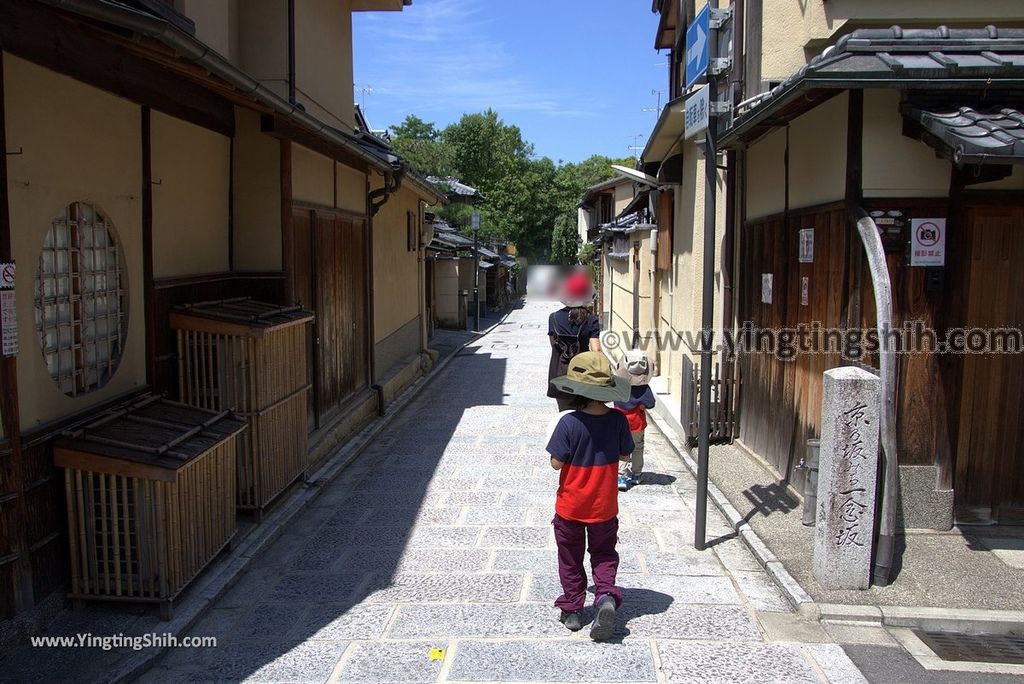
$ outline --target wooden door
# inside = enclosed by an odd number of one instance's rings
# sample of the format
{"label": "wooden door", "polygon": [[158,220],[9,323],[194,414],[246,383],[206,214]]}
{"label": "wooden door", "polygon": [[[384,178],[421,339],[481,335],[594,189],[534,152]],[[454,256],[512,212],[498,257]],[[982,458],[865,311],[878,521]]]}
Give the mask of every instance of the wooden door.
{"label": "wooden door", "polygon": [[351,397],[368,386],[368,241],[366,221],[342,217],[327,209],[298,209],[293,216],[294,287],[296,300],[317,312],[309,342],[310,358],[309,370],[312,389],[310,407],[310,430],[322,427],[341,412]]}
{"label": "wooden door", "polygon": [[[1024,381],[1024,353],[970,353],[963,356],[955,481],[957,516],[960,521],[1024,523]],[[1024,290],[1024,207],[979,207],[967,210],[966,221],[970,244],[970,260],[965,323],[969,329],[1024,328],[1024,299],[1018,295]]]}

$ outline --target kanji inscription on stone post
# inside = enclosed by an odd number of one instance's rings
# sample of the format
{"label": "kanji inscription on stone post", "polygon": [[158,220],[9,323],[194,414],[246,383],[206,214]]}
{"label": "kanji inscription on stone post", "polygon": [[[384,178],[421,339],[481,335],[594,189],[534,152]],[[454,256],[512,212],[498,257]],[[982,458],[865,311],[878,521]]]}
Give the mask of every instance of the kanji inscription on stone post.
{"label": "kanji inscription on stone post", "polygon": [[875,375],[854,366],[827,370],[824,379],[816,533],[813,562],[814,574],[824,589],[867,589],[869,585],[879,452],[879,413],[880,379]]}

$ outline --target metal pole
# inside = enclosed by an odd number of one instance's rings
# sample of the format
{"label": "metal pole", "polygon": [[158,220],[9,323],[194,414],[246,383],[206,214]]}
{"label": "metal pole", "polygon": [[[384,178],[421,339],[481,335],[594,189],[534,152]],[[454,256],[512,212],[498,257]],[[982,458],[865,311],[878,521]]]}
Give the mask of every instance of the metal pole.
{"label": "metal pole", "polygon": [[474,330],[479,332],[480,328],[479,286],[479,259],[478,228],[473,228],[474,240],[474,246],[473,250],[474,260]]}
{"label": "metal pole", "polygon": [[[701,355],[699,399],[698,444],[698,464],[695,519],[695,549],[702,550],[706,549],[706,520],[710,435],[711,370],[713,355],[713,321],[716,227],[716,194],[717,172],[716,133],[717,120],[711,111],[705,136],[705,172],[706,184],[704,202],[703,277]],[[717,79],[709,75],[707,84],[711,104],[717,99]]]}

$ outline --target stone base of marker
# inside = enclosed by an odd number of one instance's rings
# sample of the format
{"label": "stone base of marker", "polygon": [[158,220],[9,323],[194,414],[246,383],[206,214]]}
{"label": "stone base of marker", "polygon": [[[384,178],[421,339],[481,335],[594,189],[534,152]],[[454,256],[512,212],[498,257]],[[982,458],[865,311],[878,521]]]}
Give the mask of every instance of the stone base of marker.
{"label": "stone base of marker", "polygon": [[870,584],[872,541],[876,503],[879,445],[880,380],[877,376],[859,368],[844,367],[825,371],[820,442],[818,493],[813,567],[814,575],[822,587],[828,589],[867,589]]}

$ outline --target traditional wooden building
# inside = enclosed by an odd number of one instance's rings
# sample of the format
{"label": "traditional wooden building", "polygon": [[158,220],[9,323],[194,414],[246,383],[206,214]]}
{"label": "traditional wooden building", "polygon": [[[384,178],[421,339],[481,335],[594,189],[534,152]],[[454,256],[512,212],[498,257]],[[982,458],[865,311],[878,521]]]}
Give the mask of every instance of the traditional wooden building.
{"label": "traditional wooden building", "polygon": [[64,3],[11,0],[0,5],[1,91],[0,142],[8,153],[0,164],[0,262],[15,262],[15,308],[4,310],[0,461],[0,621],[21,615],[66,585],[68,571],[63,482],[53,464],[50,444],[65,427],[147,388],[177,396],[177,346],[167,317],[175,305],[246,295],[269,303],[300,304],[316,314],[308,349],[310,461],[313,466],[374,415],[420,372],[425,345],[422,210],[442,197],[359,121],[353,103],[351,18],[354,11],[401,10],[410,0],[212,1],[92,0]]}
{"label": "traditional wooden building", "polygon": [[[817,323],[824,329],[864,331],[876,325],[872,286],[863,247],[849,217],[861,207],[875,217],[883,241],[893,293],[893,317],[907,351],[897,355],[896,426],[905,525],[947,529],[955,522],[1024,522],[1024,422],[1020,411],[1023,353],[1004,353],[998,329],[1024,330],[1024,315],[1011,294],[1022,282],[1015,264],[1024,258],[1024,172],[1024,119],[1020,89],[1024,81],[1024,29],[895,28],[854,30],[784,82],[742,108],[725,129],[723,141],[738,152],[743,187],[742,228],[737,233],[739,259],[737,319],[759,328],[792,329]],[[746,354],[741,369],[744,379],[739,436],[791,482],[803,477],[794,468],[804,454],[806,439],[818,436],[823,371],[838,364],[859,363],[878,369],[878,353],[801,353],[790,360],[767,354]],[[941,352],[940,345],[959,329],[978,332],[977,349]],[[912,331],[917,324],[936,335],[936,344]],[[771,293],[762,292],[765,277],[771,279]]]}
{"label": "traditional wooden building", "polygon": [[[918,320],[941,340],[961,329],[1024,328],[1024,319],[1012,300],[1024,200],[1021,150],[1022,35],[1024,7],[1008,0],[979,4],[754,0],[712,3],[730,11],[730,71],[722,76],[732,93],[733,111],[719,118],[715,273],[703,273],[705,161],[700,136],[687,136],[683,110],[696,89],[685,89],[685,30],[706,2],[654,0],[652,8],[660,16],[654,47],[668,50],[670,97],[641,157],[641,169],[660,179],[657,224],[671,226],[668,245],[658,244],[656,262],[670,267],[655,288],[658,329],[664,334],[694,335],[700,328],[702,282],[713,278],[716,330],[796,331],[802,326],[864,333],[875,325],[874,300],[862,244],[850,216],[862,209],[875,217],[885,249],[897,328]],[[1019,522],[1024,505],[1023,436],[1019,404],[1020,354],[908,353],[898,355],[896,411],[902,525],[946,530],[955,522]],[[724,426],[717,436],[732,439],[775,467],[781,481],[802,490],[807,439],[819,436],[822,372],[836,365],[858,363],[877,370],[878,354],[747,353],[734,368],[723,362],[720,388],[740,387],[715,397],[713,413],[736,408],[738,423]],[[692,379],[699,351],[676,344],[662,347],[658,388],[670,417],[691,438],[696,397]],[[943,229],[944,249],[926,248],[934,265],[925,266],[912,256],[918,229],[928,222]]]}

